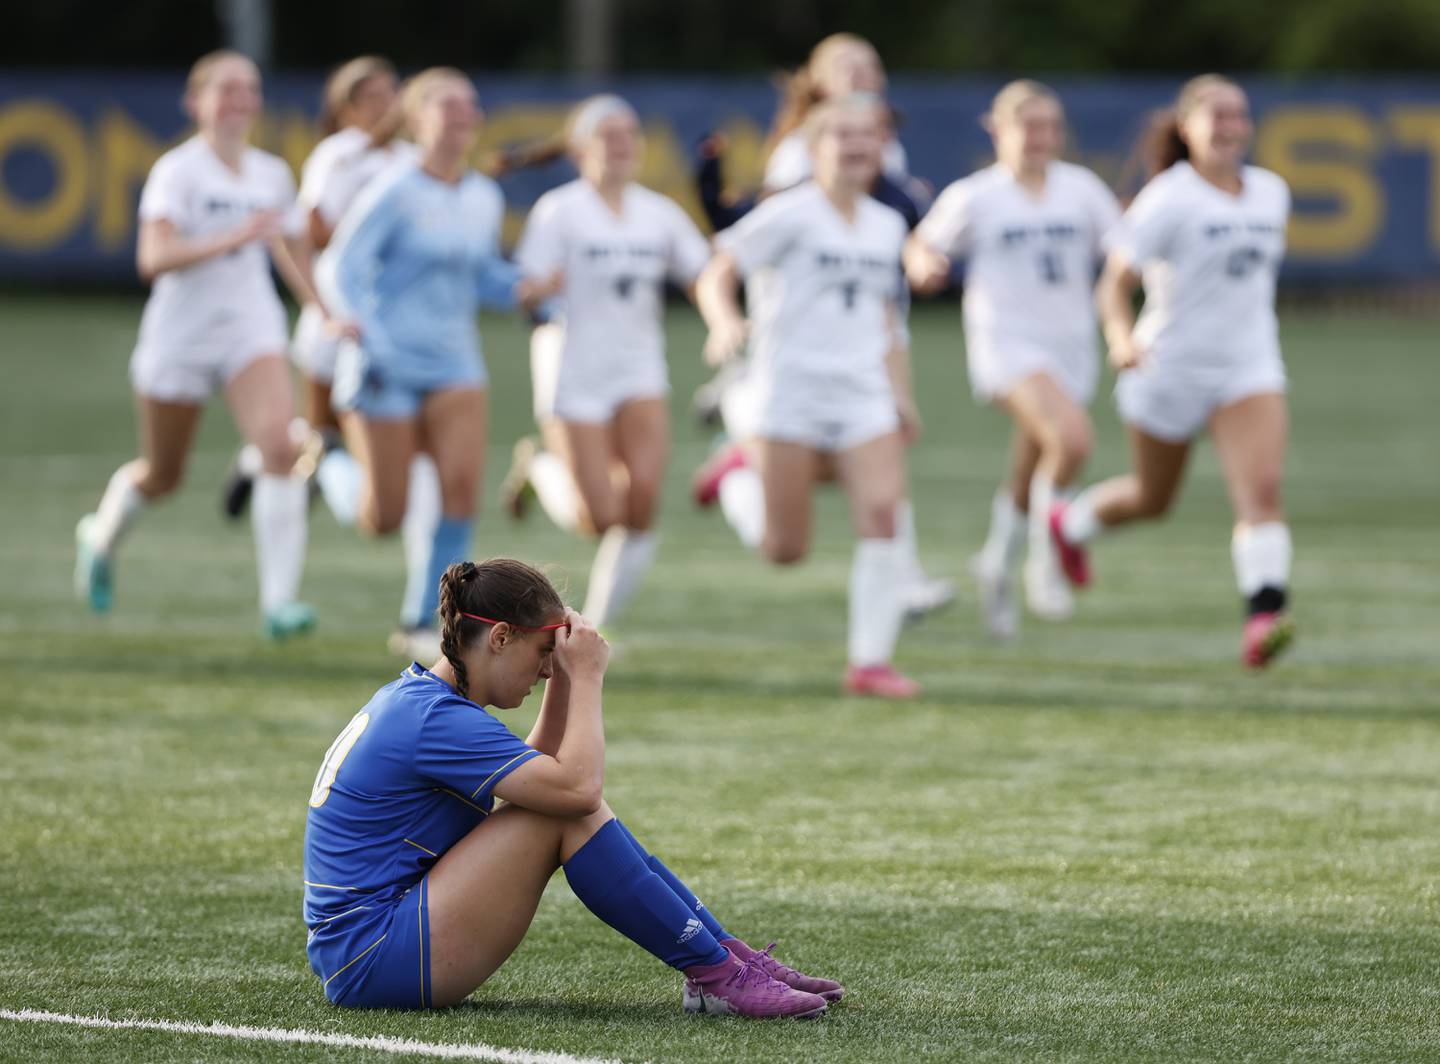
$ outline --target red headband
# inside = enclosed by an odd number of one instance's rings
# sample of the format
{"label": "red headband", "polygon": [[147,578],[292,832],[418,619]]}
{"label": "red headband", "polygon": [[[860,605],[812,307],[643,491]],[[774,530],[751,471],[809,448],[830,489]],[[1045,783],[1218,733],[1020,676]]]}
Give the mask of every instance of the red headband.
{"label": "red headband", "polygon": [[568,627],[569,623],[564,621],[554,624],[535,626],[517,624],[513,622],[502,621],[461,611],[460,616],[487,624],[496,624],[505,623],[509,624],[514,628],[532,631],[541,631],[556,630]]}

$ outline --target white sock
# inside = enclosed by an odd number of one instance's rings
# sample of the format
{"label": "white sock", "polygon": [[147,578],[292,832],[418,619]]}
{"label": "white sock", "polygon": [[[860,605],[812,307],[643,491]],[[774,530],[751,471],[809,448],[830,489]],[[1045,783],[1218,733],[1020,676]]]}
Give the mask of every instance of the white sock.
{"label": "white sock", "polygon": [[338,523],[348,527],[355,523],[357,514],[361,481],[361,470],[359,464],[351,454],[342,448],[335,448],[328,452],[319,462],[316,472],[316,480],[323,498]]}
{"label": "white sock", "polygon": [[259,448],[254,443],[246,443],[242,447],[237,457],[236,464],[238,470],[243,476],[253,479],[263,471],[263,457]]}
{"label": "white sock", "polygon": [[903,604],[905,561],[903,545],[896,539],[861,539],[856,543],[849,585],[849,623],[848,648],[849,664],[861,667],[888,664],[892,659],[903,621]]}
{"label": "white sock", "polygon": [[1013,498],[1008,489],[1000,488],[992,499],[990,524],[986,540],[980,552],[981,562],[986,568],[1006,572],[1013,568],[1019,558],[1026,534],[1025,517],[1014,504]]}
{"label": "white sock", "polygon": [[259,575],[261,610],[266,613],[297,599],[304,564],[308,527],[307,516],[308,494],[306,482],[302,478],[261,473],[256,479],[251,506]]}
{"label": "white sock", "polygon": [[1232,539],[1232,557],[1238,585],[1241,594],[1249,598],[1265,587],[1288,588],[1293,554],[1293,547],[1289,528],[1284,522],[1267,522],[1258,524],[1237,526]]}
{"label": "white sock", "polygon": [[911,500],[903,498],[897,506],[895,516],[895,540],[900,544],[904,562],[905,583],[908,588],[924,583],[928,579],[923,569],[918,554],[918,543]]}
{"label": "white sock", "polygon": [[631,530],[614,525],[602,537],[592,566],[583,615],[596,627],[612,623],[638,588],[653,559],[657,538],[653,532]]}
{"label": "white sock", "polygon": [[1028,545],[1029,557],[1034,561],[1058,568],[1058,560],[1055,556],[1050,530],[1050,513],[1057,494],[1052,480],[1047,476],[1035,472],[1030,481],[1028,499]]}
{"label": "white sock", "polygon": [[136,461],[121,467],[112,475],[98,507],[93,528],[92,550],[107,557],[116,549],[145,506],[147,501],[135,484]]}
{"label": "white sock", "polygon": [[1067,541],[1077,544],[1086,542],[1093,538],[1101,531],[1102,527],[1093,507],[1093,497],[1094,489],[1090,488],[1081,492],[1066,505],[1061,523],[1061,531]]}
{"label": "white sock", "polygon": [[405,513],[402,520],[401,533],[405,559],[406,579],[400,614],[402,626],[413,627],[431,621],[421,617],[429,576],[429,564],[435,530],[441,515],[441,494],[438,472],[429,453],[419,452],[412,459],[409,475]]}
{"label": "white sock", "polygon": [[529,478],[542,508],[556,526],[565,531],[575,531],[579,522],[579,494],[571,471],[559,457],[548,451],[540,450],[533,458],[529,471]]}
{"label": "white sock", "polygon": [[765,532],[765,506],[763,482],[756,471],[747,466],[730,471],[722,478],[719,485],[719,500],[723,514],[744,545],[751,549],[758,549],[763,540]]}

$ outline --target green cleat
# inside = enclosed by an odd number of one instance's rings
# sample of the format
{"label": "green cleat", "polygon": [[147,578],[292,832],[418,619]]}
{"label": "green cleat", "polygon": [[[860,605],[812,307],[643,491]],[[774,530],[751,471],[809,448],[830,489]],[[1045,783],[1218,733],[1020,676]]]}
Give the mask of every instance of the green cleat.
{"label": "green cleat", "polygon": [[316,622],[315,610],[310,605],[300,602],[288,602],[265,614],[262,623],[262,633],[273,641],[280,642],[312,630]]}
{"label": "green cleat", "polygon": [[90,513],[81,518],[76,527],[76,565],[74,575],[74,586],[77,597],[88,602],[93,612],[104,614],[110,609],[113,601],[112,571],[109,557],[95,550],[92,545],[93,529],[97,515]]}

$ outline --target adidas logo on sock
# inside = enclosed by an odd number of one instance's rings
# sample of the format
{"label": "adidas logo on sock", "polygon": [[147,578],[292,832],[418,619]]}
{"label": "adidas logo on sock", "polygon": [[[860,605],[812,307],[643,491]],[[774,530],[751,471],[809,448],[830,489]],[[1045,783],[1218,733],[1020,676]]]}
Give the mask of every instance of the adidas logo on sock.
{"label": "adidas logo on sock", "polygon": [[677,940],[677,944],[682,944],[687,942],[697,935],[703,928],[703,924],[694,917],[687,919],[685,927],[681,935]]}

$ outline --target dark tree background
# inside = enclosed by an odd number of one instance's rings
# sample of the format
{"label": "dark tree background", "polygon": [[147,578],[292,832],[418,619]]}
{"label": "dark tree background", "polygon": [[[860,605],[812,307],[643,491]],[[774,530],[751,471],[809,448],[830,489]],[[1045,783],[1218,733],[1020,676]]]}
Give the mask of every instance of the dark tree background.
{"label": "dark tree background", "polygon": [[[614,31],[611,53],[616,73],[758,72],[796,64],[824,34],[845,28],[873,39],[891,70],[943,73],[1089,73],[1261,69],[1283,73],[1419,73],[1440,71],[1440,0],[608,0]],[[567,20],[577,0],[271,0],[274,67],[313,69],[371,50],[391,56],[405,69],[441,62],[496,72],[562,72],[575,61]],[[32,0],[9,6],[0,40],[0,63],[7,68],[66,67],[146,68],[182,66],[225,39],[215,0]]]}

